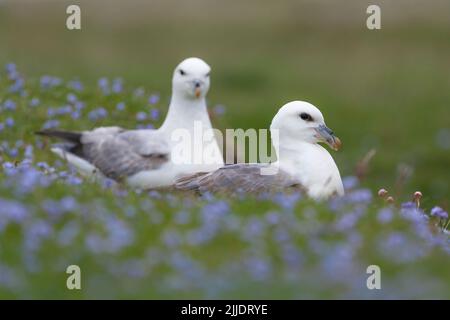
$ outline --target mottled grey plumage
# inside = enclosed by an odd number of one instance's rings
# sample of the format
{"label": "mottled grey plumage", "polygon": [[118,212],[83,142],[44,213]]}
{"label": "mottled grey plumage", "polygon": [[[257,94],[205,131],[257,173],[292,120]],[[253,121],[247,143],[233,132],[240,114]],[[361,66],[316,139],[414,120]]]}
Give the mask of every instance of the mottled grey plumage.
{"label": "mottled grey plumage", "polygon": [[175,185],[176,188],[182,190],[190,190],[197,191],[201,193],[208,192],[227,194],[252,193],[261,193],[281,191],[291,187],[302,188],[291,176],[282,170],[278,170],[276,174],[265,175],[261,173],[261,169],[268,168],[269,164],[235,164],[225,166],[215,171],[207,173],[199,173],[179,179]]}
{"label": "mottled grey plumage", "polygon": [[[169,148],[163,139],[160,139],[157,132],[150,130],[133,130],[127,131],[118,127],[105,127],[82,133],[73,133],[61,131],[40,131],[38,134],[65,139],[68,143],[64,145],[64,151],[68,152],[87,161],[97,168],[101,173],[107,177],[118,180],[131,176],[141,171],[156,169],[168,161],[170,156]],[[80,137],[77,142],[76,136]]]}

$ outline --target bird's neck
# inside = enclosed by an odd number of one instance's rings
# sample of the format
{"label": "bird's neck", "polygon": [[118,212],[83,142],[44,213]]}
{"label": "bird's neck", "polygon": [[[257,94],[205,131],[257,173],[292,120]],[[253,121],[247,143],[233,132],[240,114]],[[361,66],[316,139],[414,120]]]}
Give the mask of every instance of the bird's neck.
{"label": "bird's neck", "polygon": [[[178,146],[176,149],[184,145],[187,151],[183,156],[183,164],[195,164],[191,167],[192,173],[200,171],[210,171],[215,170],[223,165],[223,156],[216,139],[206,139],[205,136],[208,137],[208,133],[214,133],[208,113],[205,98],[194,99],[190,99],[173,94],[171,100],[168,113],[164,122],[159,130],[169,136],[173,144]],[[183,138],[181,140],[177,140],[181,137],[176,134],[177,129]],[[174,133],[177,139],[173,140]]]}
{"label": "bird's neck", "polygon": [[318,144],[306,142],[296,142],[296,144],[284,144],[285,140],[278,151],[278,162],[279,168],[289,174],[303,186],[307,192],[308,196],[315,199],[324,199],[336,194],[340,196],[344,194],[342,183],[338,169],[332,157],[325,148]]}
{"label": "bird's neck", "polygon": [[296,141],[295,139],[285,138],[281,137],[278,145],[274,144],[277,154],[279,165],[291,174],[296,175],[302,171],[311,169],[317,165],[314,161],[314,159],[320,160],[324,159],[325,154],[329,152],[321,146],[319,144],[301,141]]}
{"label": "bird's neck", "polygon": [[208,116],[206,102],[205,98],[191,99],[178,95],[180,94],[173,93],[171,99],[167,116],[161,128],[163,130],[171,131],[177,129],[187,129],[191,132],[193,130],[195,121],[201,121],[203,129],[211,128],[211,123]]}

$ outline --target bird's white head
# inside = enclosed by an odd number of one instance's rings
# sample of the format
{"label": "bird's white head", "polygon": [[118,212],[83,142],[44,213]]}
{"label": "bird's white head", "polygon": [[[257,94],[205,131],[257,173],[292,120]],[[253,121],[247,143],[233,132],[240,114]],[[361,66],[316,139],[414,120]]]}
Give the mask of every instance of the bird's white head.
{"label": "bird's white head", "polygon": [[198,58],[192,57],[184,60],[175,68],[172,81],[173,93],[175,95],[194,100],[204,98],[209,90],[210,82],[210,66],[202,60]]}
{"label": "bird's white head", "polygon": [[334,135],[333,131],[326,126],[323,115],[318,108],[308,102],[300,101],[292,101],[281,107],[273,119],[270,128],[272,130],[278,130],[281,139],[288,139],[292,141],[300,141],[314,144],[322,142],[327,144],[334,150],[338,150],[341,146],[341,142],[339,138]]}

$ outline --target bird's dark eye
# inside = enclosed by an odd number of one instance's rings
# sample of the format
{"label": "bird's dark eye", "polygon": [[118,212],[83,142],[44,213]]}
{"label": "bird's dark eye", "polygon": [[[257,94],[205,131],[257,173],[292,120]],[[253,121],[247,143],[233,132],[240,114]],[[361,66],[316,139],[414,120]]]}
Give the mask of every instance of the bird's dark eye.
{"label": "bird's dark eye", "polygon": [[307,122],[313,121],[313,119],[310,114],[306,113],[301,113],[300,116],[300,118],[306,121],[309,121]]}
{"label": "bird's dark eye", "polygon": [[182,69],[179,69],[179,73],[183,76],[186,74]]}
{"label": "bird's dark eye", "polygon": [[209,77],[210,76],[210,72],[209,71],[206,75],[206,77]]}

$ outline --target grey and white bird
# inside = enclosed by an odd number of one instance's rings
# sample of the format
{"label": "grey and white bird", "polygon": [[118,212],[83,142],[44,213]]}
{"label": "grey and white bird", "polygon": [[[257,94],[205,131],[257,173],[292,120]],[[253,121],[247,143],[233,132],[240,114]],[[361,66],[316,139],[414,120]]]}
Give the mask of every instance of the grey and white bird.
{"label": "grey and white bird", "polygon": [[344,190],[339,171],[330,153],[318,143],[325,143],[335,150],[340,148],[341,142],[329,128],[325,125],[324,118],[320,110],[310,103],[302,101],[292,101],[281,107],[273,119],[270,128],[272,137],[278,136],[278,140],[272,138],[272,143],[277,153],[277,161],[269,164],[240,164],[228,165],[208,173],[199,173],[178,179],[175,188],[183,190],[194,190],[201,193],[206,192],[225,194],[258,193],[281,191],[291,188],[298,188],[312,198],[317,200],[344,195]]}
{"label": "grey and white bird", "polygon": [[172,80],[172,94],[167,115],[160,129],[150,129],[128,130],[118,127],[101,127],[90,131],[74,132],[58,130],[42,130],[36,134],[63,139],[65,143],[50,150],[76,167],[83,175],[101,177],[106,177],[125,182],[133,187],[145,189],[170,186],[180,177],[202,171],[210,172],[224,165],[222,154],[216,140],[212,138],[205,142],[203,147],[209,149],[209,156],[208,161],[192,161],[191,155],[186,154],[184,159],[173,160],[172,152],[175,147],[179,147],[180,143],[173,138],[174,133],[182,132],[191,137],[197,129],[201,133],[213,130],[207,110],[206,95],[210,86],[210,66],[198,58],[188,58],[183,61],[175,68]]}

